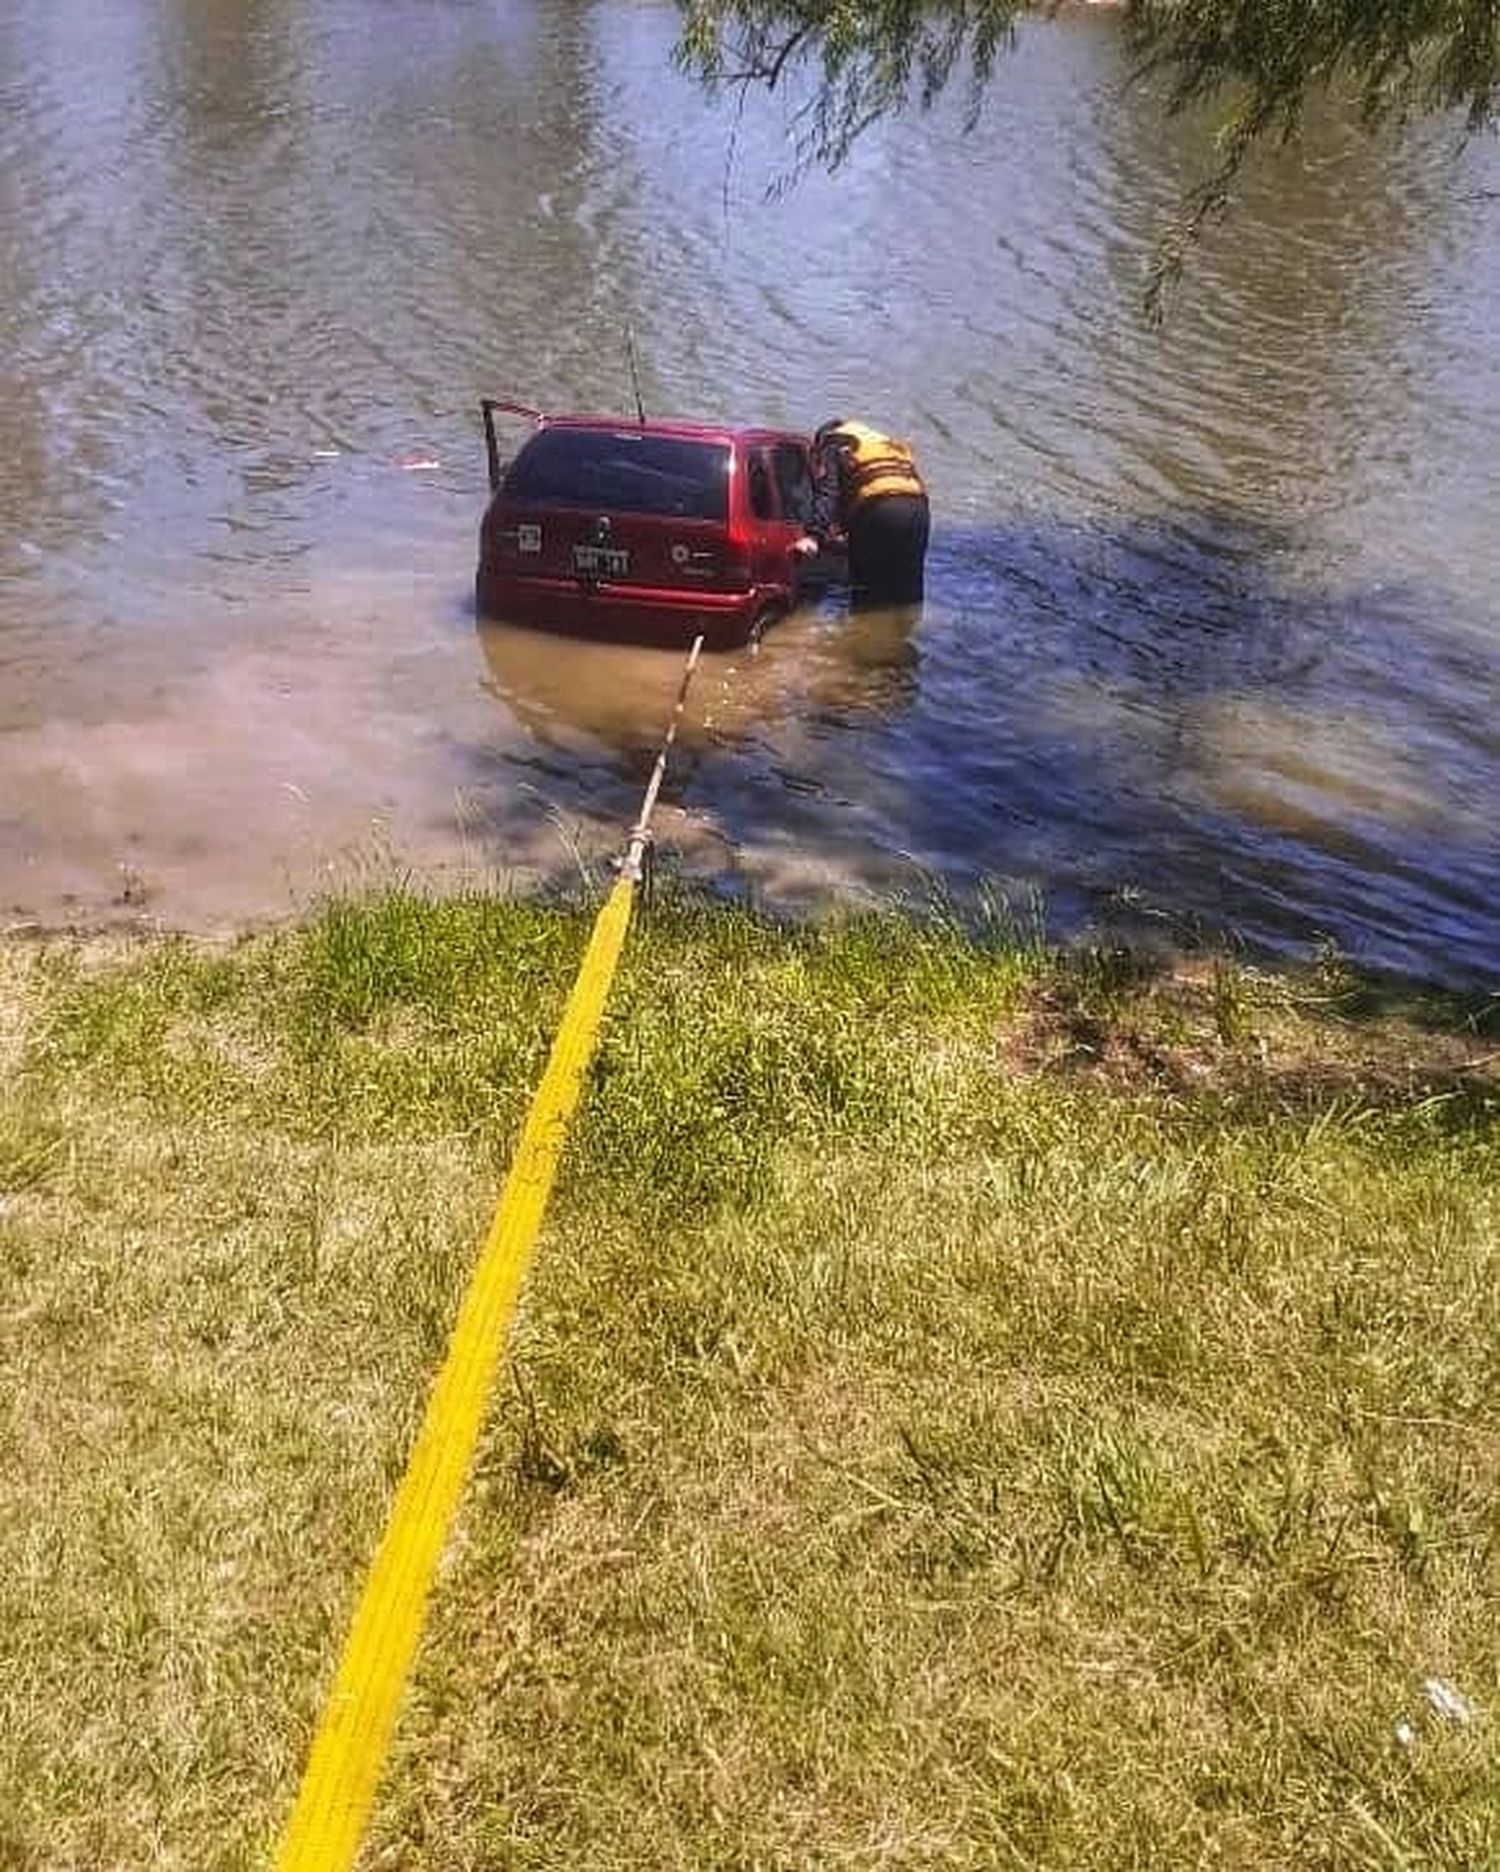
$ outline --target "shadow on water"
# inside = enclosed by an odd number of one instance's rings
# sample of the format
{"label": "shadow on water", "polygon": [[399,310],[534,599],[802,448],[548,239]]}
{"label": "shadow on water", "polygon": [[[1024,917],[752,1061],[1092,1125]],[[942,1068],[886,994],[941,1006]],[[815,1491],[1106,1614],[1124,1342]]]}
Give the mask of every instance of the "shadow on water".
{"label": "shadow on water", "polygon": [[[1307,590],[1291,576],[1294,543],[1284,531],[1230,514],[1197,509],[1124,523],[945,529],[935,541],[924,613],[849,615],[836,604],[786,621],[757,655],[709,659],[692,695],[666,797],[714,837],[686,857],[723,887],[774,906],[931,877],[963,899],[984,885],[1044,898],[1053,934],[1183,945],[1233,936],[1251,951],[1288,957],[1333,944],[1356,962],[1462,987],[1492,986],[1500,970],[1500,929],[1492,893],[1500,856],[1490,803],[1500,787],[1500,739],[1486,714],[1487,675],[1472,637],[1435,631],[1441,595],[1412,589]],[[529,780],[558,812],[623,820],[653,756],[681,668],[675,656],[550,639],[502,626],[479,626],[489,691],[527,729]],[[1397,704],[1418,658],[1440,659],[1449,709],[1414,737]],[[481,793],[502,789],[518,758],[472,745],[459,752]]]}

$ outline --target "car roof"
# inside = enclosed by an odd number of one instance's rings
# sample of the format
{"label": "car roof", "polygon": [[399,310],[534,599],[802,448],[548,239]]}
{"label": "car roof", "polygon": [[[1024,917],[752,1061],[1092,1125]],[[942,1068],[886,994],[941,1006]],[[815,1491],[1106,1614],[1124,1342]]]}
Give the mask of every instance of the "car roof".
{"label": "car roof", "polygon": [[536,430],[563,428],[614,433],[634,433],[674,439],[749,445],[786,442],[807,446],[810,437],[797,431],[757,426],[672,419],[650,419],[642,423],[627,417],[573,414],[543,416]]}

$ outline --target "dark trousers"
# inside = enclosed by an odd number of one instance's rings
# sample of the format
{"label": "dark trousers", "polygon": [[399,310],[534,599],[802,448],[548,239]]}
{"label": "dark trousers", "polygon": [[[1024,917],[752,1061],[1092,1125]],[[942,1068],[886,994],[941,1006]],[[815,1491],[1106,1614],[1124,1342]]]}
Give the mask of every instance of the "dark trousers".
{"label": "dark trousers", "polygon": [[855,509],[848,526],[849,572],[853,603],[866,606],[895,606],[921,603],[924,589],[924,566],[930,527],[929,504],[925,495],[887,494],[871,497]]}

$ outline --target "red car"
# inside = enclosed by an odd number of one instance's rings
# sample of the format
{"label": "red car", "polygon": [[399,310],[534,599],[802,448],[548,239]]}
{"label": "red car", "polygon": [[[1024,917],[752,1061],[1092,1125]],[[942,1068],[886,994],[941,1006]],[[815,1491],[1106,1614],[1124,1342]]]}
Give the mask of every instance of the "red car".
{"label": "red car", "polygon": [[[834,576],[830,553],[806,550],[815,501],[808,438],[785,430],[543,414],[528,407],[486,400],[482,405],[492,494],[481,527],[476,599],[479,615],[561,632],[680,647],[702,632],[710,649],[744,644]],[[502,464],[495,424],[497,411],[528,418],[533,430],[510,462]]]}

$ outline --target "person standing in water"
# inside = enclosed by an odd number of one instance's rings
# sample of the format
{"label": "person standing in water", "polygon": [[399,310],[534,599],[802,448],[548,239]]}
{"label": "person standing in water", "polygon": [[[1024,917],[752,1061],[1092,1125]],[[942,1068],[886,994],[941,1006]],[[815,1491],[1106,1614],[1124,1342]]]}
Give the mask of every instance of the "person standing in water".
{"label": "person standing in water", "polygon": [[854,419],[841,419],[823,424],[814,436],[813,463],[830,523],[847,538],[851,592],[854,604],[869,607],[911,606],[922,602],[930,520],[928,497],[910,446]]}

